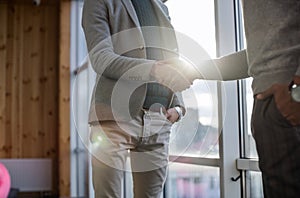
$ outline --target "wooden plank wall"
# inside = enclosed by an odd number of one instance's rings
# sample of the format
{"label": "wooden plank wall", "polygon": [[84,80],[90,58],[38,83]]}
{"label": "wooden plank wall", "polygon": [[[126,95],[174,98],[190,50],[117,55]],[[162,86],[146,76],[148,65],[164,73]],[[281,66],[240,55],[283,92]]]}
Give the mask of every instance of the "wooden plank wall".
{"label": "wooden plank wall", "polygon": [[34,6],[31,0],[20,0],[16,1],[8,0],[0,0],[0,109],[0,158],[53,158],[53,190],[58,192],[58,139],[59,127],[58,123],[59,117],[59,19],[59,0],[42,0],[41,6]]}
{"label": "wooden plank wall", "polygon": [[71,0],[60,0],[60,27],[59,50],[59,195],[62,197],[68,197],[70,194],[70,189],[71,185],[70,180],[70,38],[71,18],[70,20],[71,12]]}

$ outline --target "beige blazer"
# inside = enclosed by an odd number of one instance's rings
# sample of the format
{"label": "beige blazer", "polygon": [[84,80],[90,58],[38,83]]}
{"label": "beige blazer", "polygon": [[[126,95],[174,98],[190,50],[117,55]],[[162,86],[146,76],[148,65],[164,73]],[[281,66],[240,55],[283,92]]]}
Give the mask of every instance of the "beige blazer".
{"label": "beige blazer", "polygon": [[[92,98],[90,103],[89,122],[104,120],[130,120],[140,112],[145,98],[147,85],[145,83],[151,81],[150,71],[154,61],[146,59],[145,45],[139,22],[133,6],[130,0],[85,0],[83,10],[82,25],[85,35],[91,63],[94,70],[97,74],[97,81],[94,88]],[[175,34],[172,28],[169,17],[167,7],[159,0],[151,0],[157,14],[162,31],[162,39],[161,48],[165,49],[163,54],[165,58],[177,56],[177,46]],[[171,107],[178,105],[184,106],[176,93],[170,106]]]}

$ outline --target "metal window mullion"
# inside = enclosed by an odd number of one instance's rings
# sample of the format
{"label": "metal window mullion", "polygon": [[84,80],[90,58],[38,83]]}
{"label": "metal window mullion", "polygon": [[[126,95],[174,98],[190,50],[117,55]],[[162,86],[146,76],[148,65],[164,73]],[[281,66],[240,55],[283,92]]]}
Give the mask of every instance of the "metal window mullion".
{"label": "metal window mullion", "polygon": [[[77,52],[76,48],[77,44],[76,37],[76,33],[77,26],[76,21],[77,23],[76,3],[72,1],[71,8],[71,18],[70,22],[71,30],[70,39],[71,43],[70,52],[70,70],[72,71],[76,70],[77,63],[76,60]],[[70,161],[71,159],[70,168],[70,179],[71,183],[70,190],[70,195],[73,196],[77,196],[78,194],[78,180],[77,173],[78,169],[77,156],[75,152],[72,152],[71,152]],[[77,115],[77,113],[73,113],[74,109],[70,108],[70,121],[71,119],[70,128],[70,146],[71,151],[74,151],[76,149],[77,143],[76,130],[76,126],[74,122],[78,118],[74,115]],[[71,71],[71,80],[70,78],[71,83],[70,92],[71,96],[74,95],[78,95],[78,91],[74,89],[73,88],[74,84],[76,81],[76,76]],[[77,104],[78,102],[77,97],[71,97],[71,104]]]}
{"label": "metal window mullion", "polygon": [[232,178],[238,178],[240,175],[240,171],[236,169],[236,165],[235,163],[236,159],[240,157],[239,136],[239,121],[238,106],[237,89],[236,82],[225,82],[227,83],[222,83],[223,85],[220,90],[221,92],[220,99],[222,102],[222,107],[220,111],[222,111],[220,125],[222,128],[222,132],[220,135],[220,164],[221,198],[241,198],[241,180],[233,181],[232,182]]}
{"label": "metal window mullion", "polygon": [[[77,128],[76,123],[79,123],[78,117],[79,113],[79,109],[75,108],[70,108],[71,122],[70,124],[71,128],[70,134],[71,142],[70,148],[72,152],[70,157],[72,162],[70,166],[71,190],[71,196],[77,197],[87,195],[87,190],[84,184],[87,179],[88,172],[86,173],[88,165],[86,162],[86,157],[84,147],[79,136],[77,132]],[[81,71],[83,71],[79,65],[80,63],[79,56],[81,52],[78,48],[79,48],[79,35],[81,26],[80,25],[80,14],[79,10],[83,3],[79,1],[71,1],[71,31],[70,38],[71,42],[70,53],[71,80],[71,85],[70,89],[71,97],[71,104],[78,105],[80,96],[79,98],[80,91],[78,85],[78,80]],[[80,71],[80,72],[73,72],[75,71]],[[83,72],[82,75],[86,75]]]}
{"label": "metal window mullion", "polygon": [[[219,82],[218,85],[219,111],[219,128],[222,132],[220,136],[220,188],[221,198],[241,198],[241,180],[233,181],[231,179],[240,176],[240,171],[236,170],[235,161],[240,156],[239,149],[239,115],[238,113],[237,82]],[[234,0],[215,0],[216,16],[216,30],[217,52],[217,56],[225,55],[236,51],[236,34],[235,13]]]}
{"label": "metal window mullion", "polygon": [[[247,182],[247,171],[251,170],[252,167],[254,169],[251,171],[259,171],[258,164],[258,160],[250,160],[249,163],[249,169],[244,168],[240,165],[245,164],[248,159],[243,159],[246,158],[250,155],[250,142],[248,132],[248,125],[247,121],[248,121],[246,93],[246,81],[244,80],[240,80],[239,83],[239,92],[240,104],[239,102],[240,110],[239,110],[241,117],[240,115],[241,131],[240,133],[241,137],[240,141],[241,147],[241,159],[237,159],[237,169],[242,170],[242,190],[243,198],[247,198],[251,196],[250,189],[250,182]],[[237,50],[241,50],[245,48],[244,43],[244,31],[243,27],[242,8],[241,3],[243,3],[239,0],[235,0],[236,20],[236,27],[237,25],[236,32],[238,45],[237,46]]]}

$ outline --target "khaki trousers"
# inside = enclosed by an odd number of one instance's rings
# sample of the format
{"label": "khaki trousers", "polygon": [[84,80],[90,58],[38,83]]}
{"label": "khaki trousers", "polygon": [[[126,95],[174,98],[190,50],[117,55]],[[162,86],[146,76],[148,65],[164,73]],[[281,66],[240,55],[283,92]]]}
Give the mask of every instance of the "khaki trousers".
{"label": "khaki trousers", "polygon": [[[122,184],[124,180],[124,175],[125,171],[131,171],[133,178],[133,187],[134,197],[139,198],[159,198],[162,192],[164,183],[166,178],[168,161],[169,147],[170,132],[172,124],[165,116],[162,112],[143,111],[139,116],[129,122],[103,121],[98,125],[91,127],[92,154],[93,184],[96,198],[103,198],[107,197],[118,198],[122,198]],[[131,165],[129,169],[125,165],[129,156]]]}

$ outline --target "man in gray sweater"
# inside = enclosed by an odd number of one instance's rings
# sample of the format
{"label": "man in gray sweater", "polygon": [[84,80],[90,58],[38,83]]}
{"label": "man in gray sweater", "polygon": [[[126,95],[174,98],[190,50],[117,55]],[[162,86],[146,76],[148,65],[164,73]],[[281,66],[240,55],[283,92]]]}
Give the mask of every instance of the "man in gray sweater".
{"label": "man in gray sweater", "polygon": [[[191,79],[202,78],[220,80],[227,80],[240,79],[249,76],[253,77],[253,83],[254,105],[252,115],[252,133],[256,142],[257,149],[259,157],[259,165],[262,172],[264,195],[265,198],[296,198],[300,196],[300,0],[266,0],[262,1],[252,0],[243,0],[243,9],[244,21],[247,45],[247,49],[233,54],[216,59],[213,63],[219,70],[222,77],[210,75],[202,77],[196,75]],[[212,64],[204,64],[198,68],[203,71],[207,71],[211,69]]]}
{"label": "man in gray sweater", "polygon": [[265,198],[294,198],[299,197],[300,193],[300,103],[299,99],[300,73],[300,0],[267,0],[263,1],[249,0],[244,0],[243,5],[245,26],[247,45],[247,54],[249,69],[249,75],[253,77],[253,82],[252,87],[255,98],[252,116],[252,132],[255,139],[259,158],[259,163],[262,174]]}

